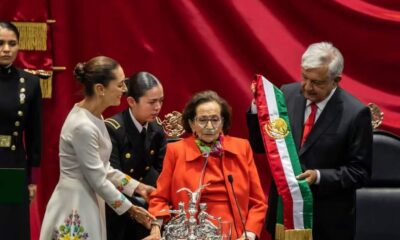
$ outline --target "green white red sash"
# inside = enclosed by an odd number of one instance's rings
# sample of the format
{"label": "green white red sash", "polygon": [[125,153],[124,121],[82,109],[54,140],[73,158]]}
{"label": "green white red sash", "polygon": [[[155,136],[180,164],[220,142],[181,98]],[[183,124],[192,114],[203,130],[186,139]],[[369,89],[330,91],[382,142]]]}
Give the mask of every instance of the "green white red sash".
{"label": "green white red sash", "polygon": [[256,75],[255,104],[256,102],[261,133],[266,151],[266,156],[270,165],[271,171],[283,204],[283,221],[285,233],[285,240],[292,239],[312,239],[311,233],[312,223],[312,206],[313,202],[311,190],[305,180],[297,180],[296,176],[302,173],[301,167],[292,135],[284,97],[282,92],[264,77],[260,75]]}

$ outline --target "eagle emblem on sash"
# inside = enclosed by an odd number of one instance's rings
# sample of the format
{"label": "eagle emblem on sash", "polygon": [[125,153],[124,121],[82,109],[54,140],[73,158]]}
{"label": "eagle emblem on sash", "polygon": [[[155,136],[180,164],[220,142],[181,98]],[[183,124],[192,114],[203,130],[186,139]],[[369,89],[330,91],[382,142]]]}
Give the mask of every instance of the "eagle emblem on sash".
{"label": "eagle emblem on sash", "polygon": [[276,119],[271,120],[266,124],[264,125],[264,129],[267,134],[272,138],[277,139],[282,139],[286,137],[289,133],[288,125],[284,119],[280,118],[276,118]]}

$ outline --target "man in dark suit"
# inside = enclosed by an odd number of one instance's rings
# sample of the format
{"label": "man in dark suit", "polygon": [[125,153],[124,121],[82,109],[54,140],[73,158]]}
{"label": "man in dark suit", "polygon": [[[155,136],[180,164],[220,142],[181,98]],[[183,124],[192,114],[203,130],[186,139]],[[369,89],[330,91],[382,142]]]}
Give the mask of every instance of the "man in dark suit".
{"label": "man in dark suit", "polygon": [[[128,79],[127,83],[128,87],[128,95],[127,100],[129,108],[114,116],[105,120],[108,131],[113,144],[113,148],[110,160],[112,167],[117,168],[137,180],[147,185],[155,187],[158,176],[162,169],[162,164],[165,152],[166,144],[166,138],[160,121],[157,117],[161,109],[164,97],[162,85],[155,76],[146,72],[140,72]],[[109,240],[142,239],[150,234],[147,230],[141,225],[133,221],[128,214],[119,216],[113,211],[107,208],[107,234]],[[147,208],[147,199],[136,198],[131,199],[134,204]]]}
{"label": "man in dark suit", "polygon": [[[343,69],[343,58],[339,50],[330,43],[323,42],[310,45],[302,57],[302,81],[282,86],[285,98],[293,136],[304,173],[296,177],[300,179],[305,179],[311,187],[314,201],[313,240],[350,240],[354,238],[355,222],[355,190],[363,185],[369,179],[372,148],[372,131],[370,111],[366,106],[346,91],[339,87],[339,83]],[[256,151],[263,149],[262,142],[255,108],[253,105],[247,116],[251,143]]]}

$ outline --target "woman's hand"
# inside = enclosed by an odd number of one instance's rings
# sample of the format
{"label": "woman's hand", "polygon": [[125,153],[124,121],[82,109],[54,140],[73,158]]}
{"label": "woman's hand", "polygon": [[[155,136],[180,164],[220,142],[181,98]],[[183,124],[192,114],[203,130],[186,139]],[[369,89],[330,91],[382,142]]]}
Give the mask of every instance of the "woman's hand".
{"label": "woman's hand", "polygon": [[143,208],[135,205],[131,205],[133,206],[128,210],[131,217],[132,218],[136,220],[136,221],[144,226],[148,229],[150,229],[151,223],[154,220],[156,220],[156,218]]}
{"label": "woman's hand", "polygon": [[160,226],[156,225],[152,225],[150,235],[143,239],[146,240],[157,240],[161,239],[161,235]]}
{"label": "woman's hand", "polygon": [[149,185],[148,185],[141,183],[137,186],[135,192],[144,198],[147,203],[149,201],[149,197],[151,193],[155,190],[155,188]]}

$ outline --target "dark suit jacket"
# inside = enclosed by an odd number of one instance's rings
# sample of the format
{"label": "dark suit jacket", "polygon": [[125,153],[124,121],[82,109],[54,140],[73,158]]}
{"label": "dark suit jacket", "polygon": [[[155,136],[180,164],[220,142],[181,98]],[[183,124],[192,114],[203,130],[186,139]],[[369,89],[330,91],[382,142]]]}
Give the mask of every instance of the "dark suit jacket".
{"label": "dark suit jacket", "polygon": [[[163,129],[156,121],[148,124],[146,137],[143,143],[140,133],[133,122],[130,116],[129,109],[117,114],[110,118],[105,120],[106,124],[113,146],[110,160],[112,167],[116,168],[129,175],[135,179],[148,185],[156,186],[156,182],[161,171],[167,142]],[[133,220],[126,214],[119,216],[113,211],[107,208],[107,231],[108,239],[112,240],[133,239],[141,239],[149,233],[144,230],[140,224],[134,224]],[[134,198],[129,199],[135,204],[147,208],[147,204],[143,205]],[[140,233],[134,232],[140,228]]]}
{"label": "dark suit jacket", "polygon": [[[312,169],[319,169],[321,176],[319,185],[311,185],[314,201],[313,240],[348,239],[354,239],[354,206],[355,190],[365,184],[369,177],[372,152],[372,130],[370,112],[368,108],[358,100],[344,90],[338,87],[320,115],[304,145],[300,149],[300,144],[304,122],[304,113],[306,105],[306,100],[300,92],[300,83],[293,83],[281,87],[285,96],[292,133],[296,145],[303,170]],[[251,136],[250,142],[258,150],[263,147],[261,139],[257,140],[260,135],[259,127],[256,114],[249,114],[248,118],[251,131],[257,131]]]}

